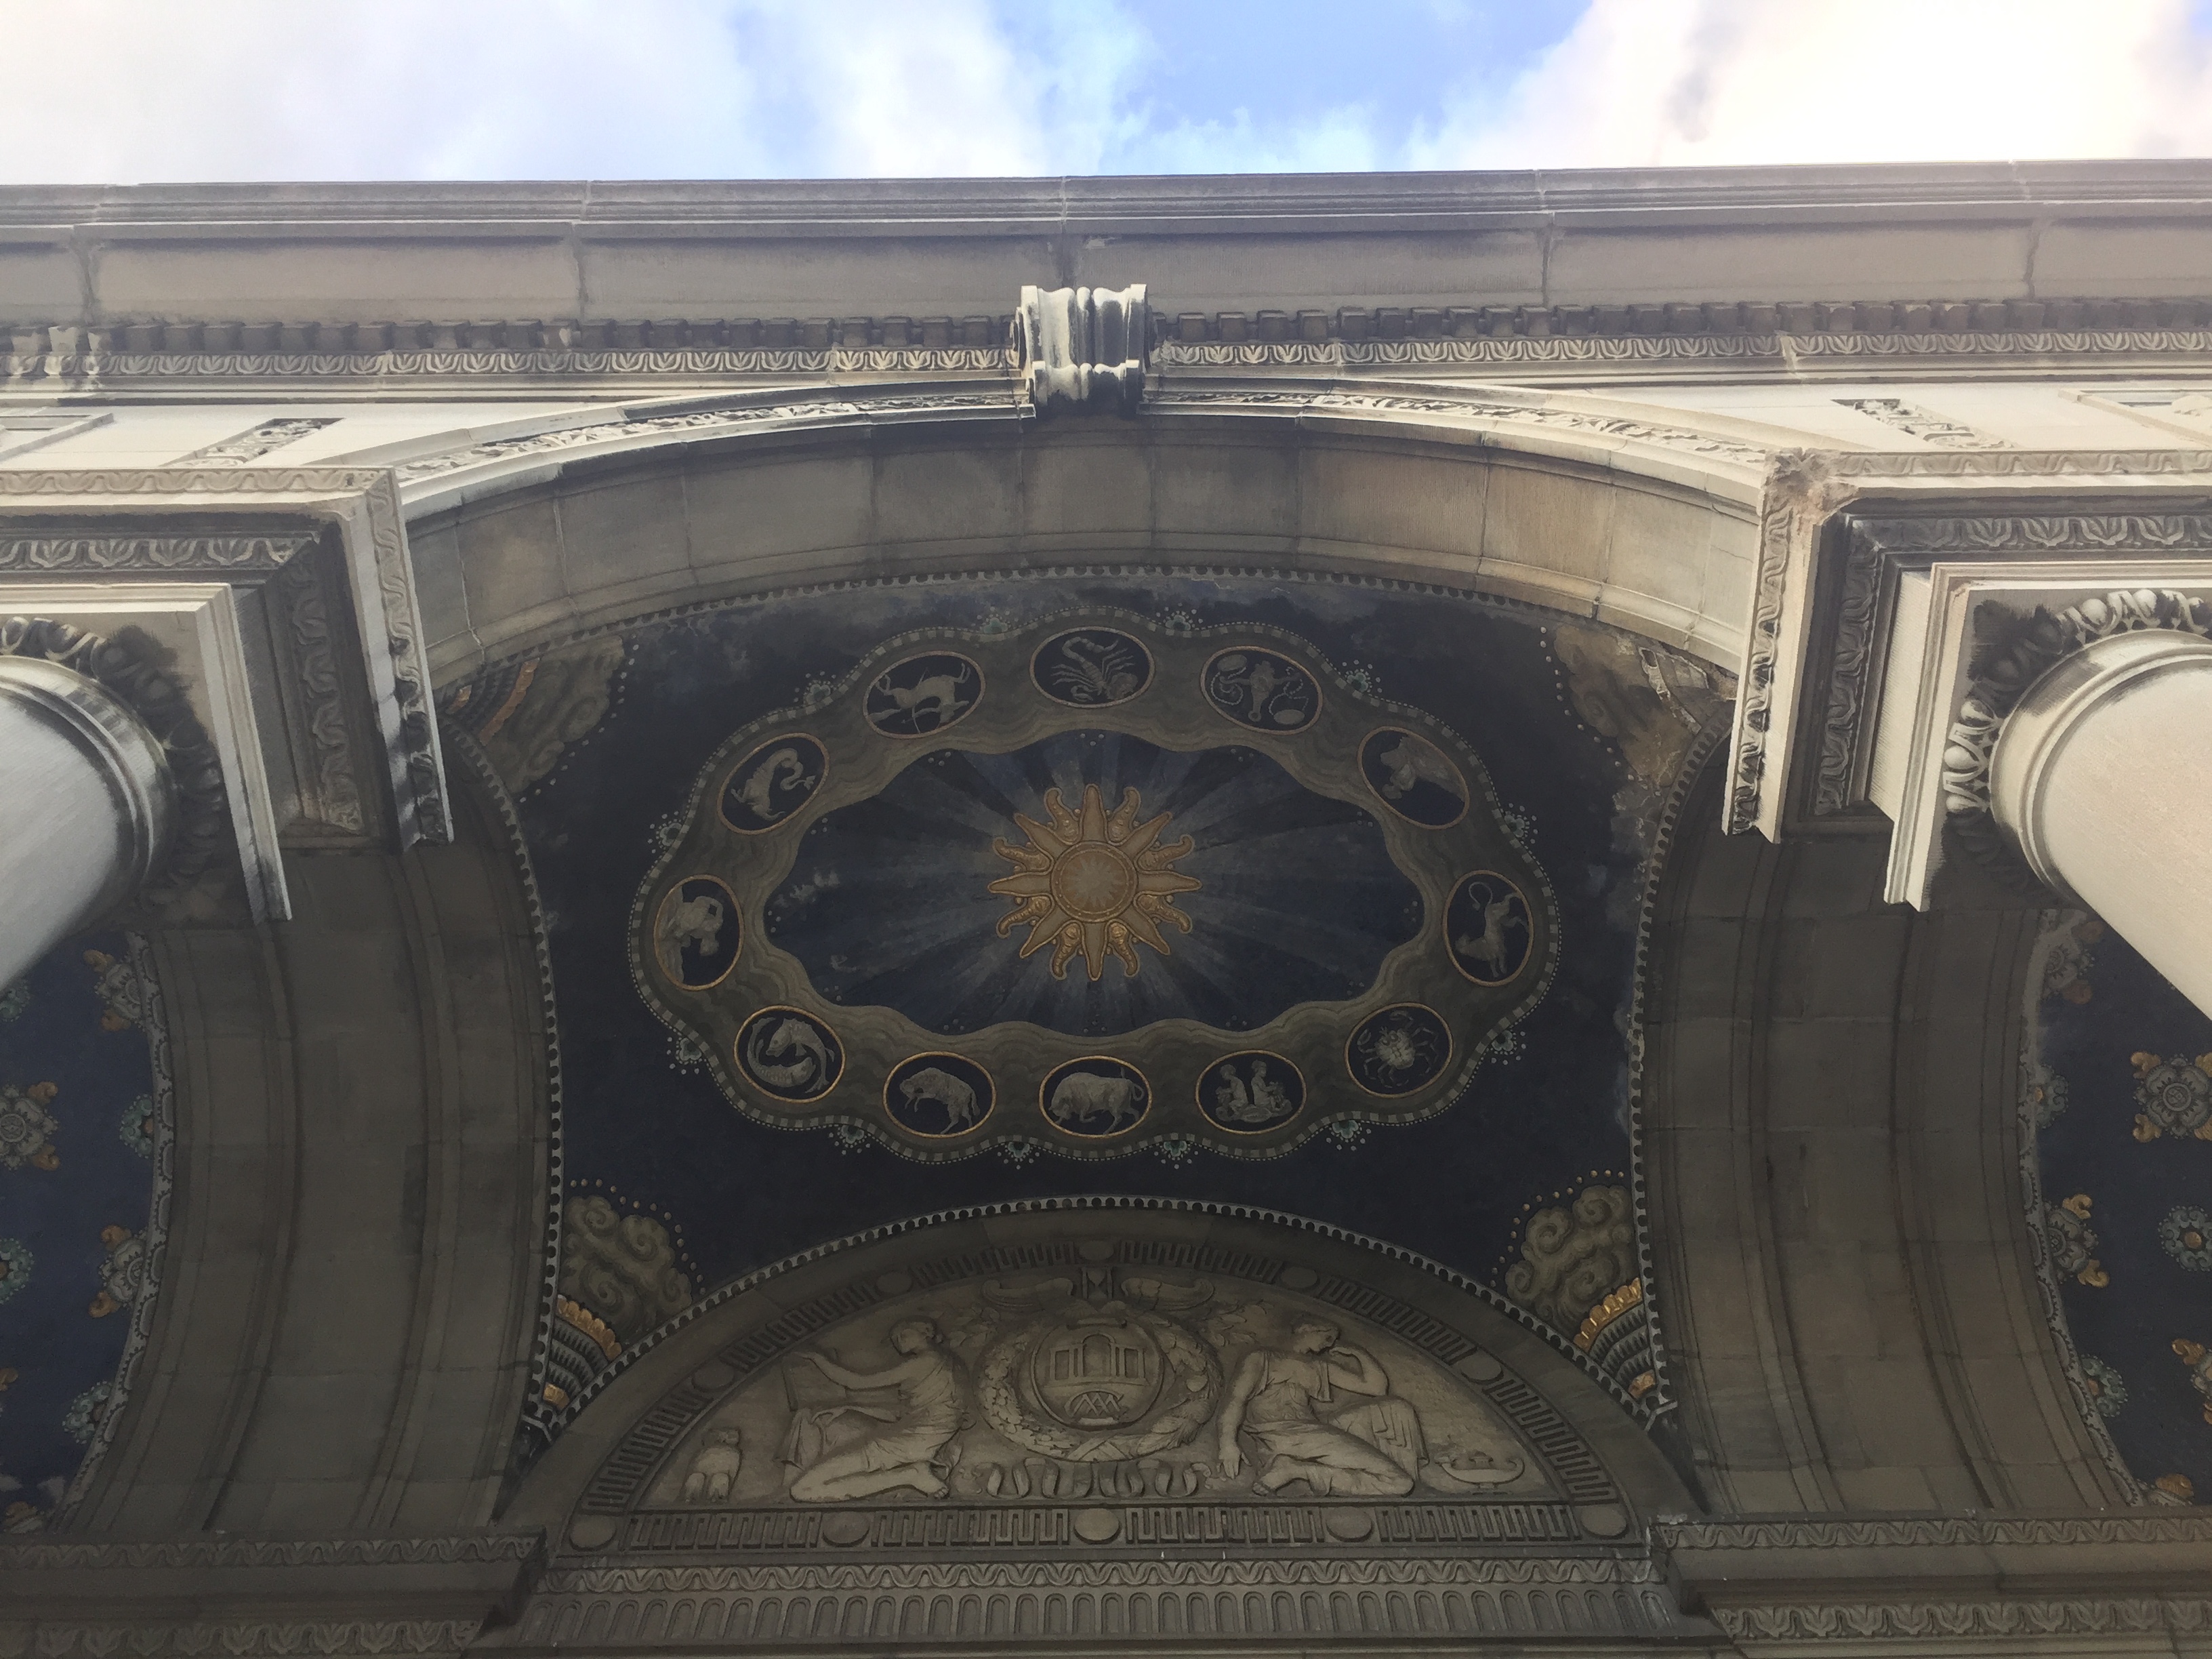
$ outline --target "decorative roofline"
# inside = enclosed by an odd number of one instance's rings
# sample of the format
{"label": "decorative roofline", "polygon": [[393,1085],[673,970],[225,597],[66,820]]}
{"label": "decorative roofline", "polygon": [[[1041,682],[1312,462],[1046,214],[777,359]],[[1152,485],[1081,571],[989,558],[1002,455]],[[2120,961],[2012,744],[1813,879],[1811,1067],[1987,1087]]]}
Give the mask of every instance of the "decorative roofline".
{"label": "decorative roofline", "polygon": [[1285,228],[1304,221],[1349,219],[1396,231],[1411,217],[1430,229],[1693,215],[1704,224],[1838,215],[1895,221],[1932,215],[2029,220],[2060,211],[2212,216],[2212,162],[2173,159],[1311,174],[1082,176],[1022,179],[407,182],[20,185],[0,189],[0,223],[62,240],[122,232],[146,237],[264,236],[273,227],[389,225],[392,234],[447,234],[460,225],[557,236],[578,229],[710,228],[720,234],[781,234],[796,226],[873,234],[989,232],[1051,222],[1083,231],[1170,222],[1180,229]]}

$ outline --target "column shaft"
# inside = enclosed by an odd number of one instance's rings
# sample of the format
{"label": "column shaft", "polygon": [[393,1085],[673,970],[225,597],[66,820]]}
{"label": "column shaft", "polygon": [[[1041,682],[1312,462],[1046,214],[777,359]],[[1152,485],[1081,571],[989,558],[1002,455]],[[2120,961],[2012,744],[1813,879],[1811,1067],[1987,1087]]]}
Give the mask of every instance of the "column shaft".
{"label": "column shaft", "polygon": [[1991,811],[2044,882],[2088,905],[2200,1007],[2212,1013],[2212,641],[2175,631],[2119,634],[2097,641],[2050,669],[2029,690],[2007,721],[1991,756]]}
{"label": "column shaft", "polygon": [[9,984],[63,939],[127,896],[150,874],[173,817],[172,782],[161,745],[124,704],[93,680],[57,663],[33,658],[0,657],[0,988]]}

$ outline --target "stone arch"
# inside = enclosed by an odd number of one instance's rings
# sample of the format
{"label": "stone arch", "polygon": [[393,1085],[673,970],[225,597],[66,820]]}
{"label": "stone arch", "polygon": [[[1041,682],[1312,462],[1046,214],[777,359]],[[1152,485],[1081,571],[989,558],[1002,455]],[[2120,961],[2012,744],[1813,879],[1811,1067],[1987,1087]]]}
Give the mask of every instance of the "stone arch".
{"label": "stone arch", "polygon": [[1946,867],[1940,905],[1923,914],[1881,902],[1884,836],[1811,836],[1782,845],[1720,829],[1721,767],[1711,765],[1690,793],[1676,851],[1656,895],[1646,994],[1644,1146],[1662,1337],[1682,1407],[1675,1420],[1706,1499],[1717,1511],[2081,1508],[2135,1501],[2069,1393],[2066,1363],[2041,1300],[2021,1181],[2021,999],[2039,904],[1963,858]]}
{"label": "stone arch", "polygon": [[441,684],[571,636],[659,611],[835,584],[1006,574],[1063,566],[1139,571],[1158,567],[1378,576],[1500,596],[1613,624],[1736,672],[1750,610],[1758,501],[1768,452],[1741,433],[1626,418],[1596,398],[1503,403],[1437,386],[1358,396],[1316,386],[1284,393],[1185,392],[1156,401],[1139,420],[1037,422],[1000,392],[801,398],[503,439],[401,468],[433,672]]}
{"label": "stone arch", "polygon": [[535,1335],[554,1064],[537,916],[514,820],[495,793],[455,757],[456,839],[404,854],[295,859],[296,916],[281,929],[169,929],[154,939],[177,1063],[179,1167],[163,1294],[128,1416],[83,1504],[82,1526],[111,1531],[276,1528],[428,1532],[482,1525],[494,1506]]}

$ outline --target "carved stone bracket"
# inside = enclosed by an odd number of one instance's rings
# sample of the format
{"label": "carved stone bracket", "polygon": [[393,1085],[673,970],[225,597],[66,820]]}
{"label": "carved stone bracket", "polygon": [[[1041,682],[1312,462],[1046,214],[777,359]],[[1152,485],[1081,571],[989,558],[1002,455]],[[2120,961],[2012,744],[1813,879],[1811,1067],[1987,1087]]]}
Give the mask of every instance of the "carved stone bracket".
{"label": "carved stone bracket", "polygon": [[2155,629],[2203,635],[2212,629],[2212,514],[2178,504],[2173,511],[2128,511],[2109,498],[2074,507],[2027,501],[1946,513],[1929,503],[1869,502],[1844,508],[1826,544],[1829,564],[1819,580],[1808,574],[1804,690],[1796,711],[1800,742],[1817,760],[1790,799],[1763,799],[1768,817],[1798,830],[1878,827],[1885,815],[1893,830],[1887,898],[1924,906],[1943,854],[1947,825],[1960,847],[2024,880],[1989,816],[1988,764],[2008,714],[2039,674],[2098,639]]}
{"label": "carved stone bracket", "polygon": [[[1775,455],[1765,476],[1751,617],[1730,756],[1726,824],[1732,830],[1757,829],[1772,839],[1849,811],[1866,801],[1868,756],[1858,748],[1882,672],[1896,570],[1947,563],[2174,556],[2188,548],[2212,548],[2204,497],[2212,489],[2212,452],[2175,449],[2106,452],[1962,451],[1910,454],[1794,451]],[[2111,568],[2063,604],[2136,581]],[[1817,756],[1818,779],[1797,758],[1808,750]]]}
{"label": "carved stone bracket", "polygon": [[1024,287],[1014,325],[1014,343],[1031,399],[1040,414],[1064,412],[1109,412],[1133,416],[1143,396],[1152,325],[1146,288],[1141,283],[1122,289]]}
{"label": "carved stone bracket", "polygon": [[244,465],[106,471],[0,471],[0,609],[49,617],[105,637],[134,627],[177,656],[167,667],[216,746],[243,881],[149,890],[143,907],[151,921],[189,913],[204,919],[280,919],[289,913],[280,849],[367,850],[449,838],[450,828],[416,604],[396,488],[388,471],[363,468],[275,469]]}

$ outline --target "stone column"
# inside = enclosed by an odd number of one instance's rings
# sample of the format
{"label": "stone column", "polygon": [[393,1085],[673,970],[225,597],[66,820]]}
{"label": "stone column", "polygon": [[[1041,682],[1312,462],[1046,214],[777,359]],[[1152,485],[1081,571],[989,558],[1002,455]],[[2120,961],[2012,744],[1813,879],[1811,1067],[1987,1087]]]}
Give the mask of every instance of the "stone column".
{"label": "stone column", "polygon": [[2192,632],[2158,630],[2116,634],[2094,641],[2042,673],[2005,718],[1989,759],[1990,811],[2041,880],[2094,909],[2198,1006],[2212,1013],[2212,641]]}
{"label": "stone column", "polygon": [[41,655],[0,655],[0,986],[9,984],[61,939],[134,895],[155,872],[167,848],[177,813],[176,788],[162,744],[123,699],[86,674]]}

